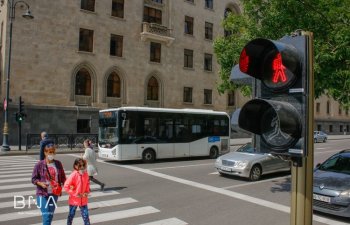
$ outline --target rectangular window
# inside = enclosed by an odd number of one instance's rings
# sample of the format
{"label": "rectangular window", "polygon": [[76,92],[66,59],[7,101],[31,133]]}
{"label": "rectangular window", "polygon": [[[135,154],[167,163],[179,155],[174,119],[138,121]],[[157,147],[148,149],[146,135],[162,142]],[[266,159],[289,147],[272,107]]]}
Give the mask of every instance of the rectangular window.
{"label": "rectangular window", "polygon": [[114,17],[124,18],[124,0],[112,0],[112,10],[111,15]]}
{"label": "rectangular window", "polygon": [[327,114],[330,114],[330,103],[331,102],[327,101]]}
{"label": "rectangular window", "polygon": [[192,88],[190,87],[184,87],[184,90],[183,101],[188,103],[192,103]]}
{"label": "rectangular window", "polygon": [[185,49],[184,52],[184,67],[189,68],[193,68],[193,50]]}
{"label": "rectangular window", "polygon": [[204,104],[212,104],[212,90],[208,89],[204,89]]}
{"label": "rectangular window", "polygon": [[213,24],[208,22],[205,22],[205,39],[210,40],[214,39],[213,38]]}
{"label": "rectangular window", "polygon": [[115,56],[122,57],[123,49],[123,36],[111,34],[110,45],[110,55]]}
{"label": "rectangular window", "polygon": [[90,133],[91,128],[90,123],[90,119],[78,119],[77,122],[77,133]]}
{"label": "rectangular window", "polygon": [[157,9],[152,8],[145,6],[144,9],[144,15],[143,20],[144,22],[153,23],[162,24],[162,11]]}
{"label": "rectangular window", "polygon": [[339,115],[342,115],[342,110],[341,106],[339,106],[339,110],[338,111]]}
{"label": "rectangular window", "polygon": [[94,32],[95,31],[91,30],[80,28],[79,41],[79,51],[93,52],[93,36]]}
{"label": "rectangular window", "polygon": [[185,16],[185,33],[191,35],[193,35],[193,27],[194,21],[193,17]]}
{"label": "rectangular window", "polygon": [[194,0],[186,0],[187,2],[194,3]]}
{"label": "rectangular window", "polygon": [[340,132],[343,132],[343,124],[342,126],[341,124],[339,128]]}
{"label": "rectangular window", "polygon": [[208,71],[212,71],[212,54],[205,54],[204,57],[204,70]]}
{"label": "rectangular window", "polygon": [[162,0],[151,0],[154,2],[162,4]]}
{"label": "rectangular window", "polygon": [[156,62],[160,63],[161,61],[161,44],[159,43],[151,42],[150,49],[150,61],[155,62]]}
{"label": "rectangular window", "polygon": [[81,0],[81,9],[94,12],[95,10],[95,0]]}
{"label": "rectangular window", "polygon": [[320,103],[316,103],[316,113],[320,113]]}
{"label": "rectangular window", "polygon": [[235,92],[233,91],[229,91],[228,96],[228,106],[234,106],[235,104]]}
{"label": "rectangular window", "polygon": [[333,131],[333,125],[329,125],[329,132],[332,133]]}
{"label": "rectangular window", "polygon": [[317,126],[317,130],[320,131],[322,130],[322,127],[319,123]]}
{"label": "rectangular window", "polygon": [[213,9],[213,0],[205,0],[205,8],[212,9]]}
{"label": "rectangular window", "polygon": [[349,132],[349,125],[346,125],[346,131],[344,132]]}

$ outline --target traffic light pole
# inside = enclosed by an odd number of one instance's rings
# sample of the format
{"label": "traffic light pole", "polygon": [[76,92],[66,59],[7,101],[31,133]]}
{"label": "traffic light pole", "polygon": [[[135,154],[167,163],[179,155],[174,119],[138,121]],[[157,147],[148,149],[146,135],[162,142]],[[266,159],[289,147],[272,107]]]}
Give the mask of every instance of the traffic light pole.
{"label": "traffic light pole", "polygon": [[300,158],[300,162],[294,160],[292,168],[292,190],[291,213],[290,215],[291,225],[311,225],[313,213],[312,206],[313,182],[313,172],[314,150],[313,134],[314,120],[314,92],[313,55],[313,34],[310,32],[304,32],[303,30],[302,35],[308,36],[307,47],[308,55],[307,59],[308,61],[306,65],[309,65],[307,69],[307,94],[306,98],[307,104],[306,120],[307,122],[305,130],[306,134],[306,144],[307,156]]}

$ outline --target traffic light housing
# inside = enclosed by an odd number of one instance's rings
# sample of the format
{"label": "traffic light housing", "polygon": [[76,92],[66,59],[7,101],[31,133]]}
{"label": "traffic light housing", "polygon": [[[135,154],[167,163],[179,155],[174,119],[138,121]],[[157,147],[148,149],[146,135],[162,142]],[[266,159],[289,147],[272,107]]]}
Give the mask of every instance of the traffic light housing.
{"label": "traffic light housing", "polygon": [[19,98],[19,108],[17,113],[15,114],[16,120],[19,123],[21,123],[27,115],[26,115],[24,107],[24,101],[22,101],[21,95]]}
{"label": "traffic light housing", "polygon": [[304,156],[307,154],[305,148],[305,129],[307,117],[307,102],[308,87],[307,83],[308,67],[308,35],[300,35],[286,36],[277,41],[260,38],[255,39],[247,43],[240,54],[239,67],[240,71],[256,79],[255,84],[256,98],[247,102],[242,108],[239,116],[238,123],[241,128],[257,135],[255,140],[257,149],[262,152],[293,156]]}

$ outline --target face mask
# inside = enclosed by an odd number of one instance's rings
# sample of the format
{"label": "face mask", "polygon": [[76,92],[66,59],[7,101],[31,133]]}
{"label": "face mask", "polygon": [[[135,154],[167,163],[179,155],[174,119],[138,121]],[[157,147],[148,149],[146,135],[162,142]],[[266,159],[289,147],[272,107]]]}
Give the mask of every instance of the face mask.
{"label": "face mask", "polygon": [[86,171],[84,169],[80,169],[79,172],[81,174],[82,174]]}
{"label": "face mask", "polygon": [[47,155],[48,160],[50,161],[54,160],[54,155]]}

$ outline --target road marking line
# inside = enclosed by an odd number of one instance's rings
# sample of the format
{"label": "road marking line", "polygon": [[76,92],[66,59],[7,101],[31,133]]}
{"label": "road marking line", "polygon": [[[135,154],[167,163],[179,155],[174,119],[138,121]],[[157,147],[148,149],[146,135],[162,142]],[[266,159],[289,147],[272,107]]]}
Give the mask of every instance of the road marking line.
{"label": "road marking line", "polygon": [[12,165],[16,166],[29,165],[35,165],[36,162],[35,161],[29,162],[31,161],[24,161],[22,162],[12,162],[8,163],[10,162],[4,163],[0,163],[0,167]]}
{"label": "road marking line", "polygon": [[[8,202],[0,202],[0,208],[14,207],[15,203],[16,203],[16,206],[19,207],[22,205],[23,205],[23,198],[21,198],[25,196],[15,193],[15,195],[14,197],[13,195],[13,200]],[[108,196],[113,195],[117,195],[120,193],[116,191],[107,191],[103,192],[91,192],[89,196],[89,204],[93,201],[90,201],[91,198]],[[24,205],[26,207],[30,206],[29,205],[29,204],[35,206],[34,199],[31,199],[31,200],[30,204],[28,198],[24,198],[26,199]],[[58,198],[58,202],[68,200],[69,196],[64,192],[65,194]],[[36,198],[35,194],[35,192],[33,197]],[[15,197],[16,195],[17,196],[16,200]],[[18,202],[21,204],[17,204]]]}
{"label": "road marking line", "polygon": [[245,183],[234,185],[233,186],[221,187],[224,189],[228,189],[240,187],[252,185],[262,183],[268,182],[272,181],[286,178],[291,177],[291,175],[287,175],[287,176],[278,177],[276,178],[272,178],[264,180],[257,181],[253,182]]}
{"label": "road marking line", "polygon": [[216,171],[216,172],[209,173],[208,175],[218,175],[220,173]]}
{"label": "road marking line", "polygon": [[[0,222],[4,221],[2,222],[13,220],[28,218],[34,217],[38,217],[41,213],[39,209],[35,209],[37,210],[31,210],[27,211],[17,212],[2,214],[0,218]],[[89,203],[89,210],[91,210],[97,208],[102,208],[106,207],[115,206],[132,203],[138,202],[137,200],[130,198],[120,198],[122,199],[118,199],[103,201]],[[57,207],[54,214],[59,213],[65,213],[69,212],[69,209],[67,205],[63,206],[65,207]],[[65,225],[67,221],[65,218]]]}
{"label": "road marking line", "polygon": [[[153,207],[149,206],[144,206],[146,207],[141,207],[132,209],[117,211],[106,213],[94,215],[89,215],[90,221],[91,225],[92,224],[110,221],[112,220],[116,220],[145,215],[153,213],[157,213],[161,211]],[[58,225],[66,225],[67,223],[67,219],[63,219],[65,220],[61,220],[53,221],[53,224]],[[74,224],[77,225],[84,224],[82,220],[75,219]],[[36,224],[31,224],[34,225],[40,225],[43,223],[38,223]],[[89,204],[89,208],[90,210],[90,206]]]}
{"label": "road marking line", "polygon": [[30,167],[32,168],[36,165],[33,163],[28,164],[30,163],[26,164],[12,165],[14,164],[2,166],[0,164],[0,168],[2,169],[6,169],[6,168],[10,169],[15,168],[25,168]]}
{"label": "road marking line", "polygon": [[150,168],[148,169],[151,170],[158,170],[167,169],[182,168],[191,167],[200,166],[209,165],[213,165],[213,163],[207,163],[205,164],[188,165],[180,166],[166,167]]}
{"label": "road marking line", "polygon": [[[0,186],[0,190],[9,190],[25,188],[32,187],[33,189],[35,188],[34,184],[31,183],[30,178],[28,178],[28,183],[20,184],[6,185]],[[96,184],[94,184],[89,186],[92,188],[99,188],[100,186]]]}
{"label": "road marking line", "polygon": [[[248,202],[265,207],[290,214],[290,207],[280,204],[261,199],[257,198],[247,195],[236,192],[231,191],[216,187],[200,183],[184,179],[168,175],[146,169],[139,168],[134,166],[122,165],[108,163],[99,159],[96,161],[113,166],[129,169],[158,177],[176,182],[205,190],[224,195],[244,201]],[[346,225],[347,223],[335,223],[339,221],[332,220],[318,216],[313,216],[313,220],[331,225]]]}
{"label": "road marking line", "polygon": [[28,170],[26,171],[31,170],[34,168],[34,164],[31,166],[21,166],[6,168],[2,168],[1,166],[0,171],[10,171],[21,170],[26,169]]}
{"label": "road marking line", "polygon": [[152,222],[140,224],[138,225],[187,225],[189,224],[185,222],[176,218],[170,218],[168,219],[160,220]]}

